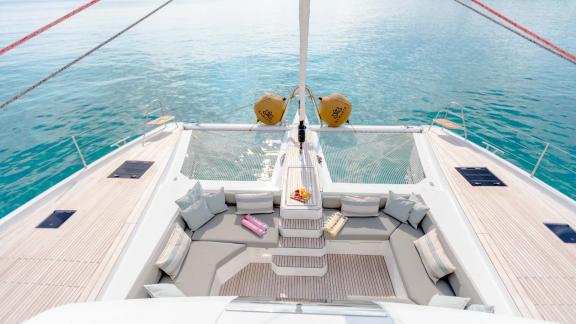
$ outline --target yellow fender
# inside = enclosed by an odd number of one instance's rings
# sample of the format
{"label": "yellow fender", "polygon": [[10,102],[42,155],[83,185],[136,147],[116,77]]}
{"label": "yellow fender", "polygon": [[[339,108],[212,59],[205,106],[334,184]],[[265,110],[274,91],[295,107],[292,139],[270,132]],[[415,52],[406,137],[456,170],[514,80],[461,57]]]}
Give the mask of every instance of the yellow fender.
{"label": "yellow fender", "polygon": [[281,121],[286,109],[286,98],[270,94],[264,94],[254,105],[254,110],[257,120],[267,125],[273,125],[277,124]]}
{"label": "yellow fender", "polygon": [[321,120],[325,122],[329,127],[338,127],[347,122],[352,111],[352,105],[350,101],[344,96],[338,93],[334,93],[330,95],[320,98],[319,116]]}

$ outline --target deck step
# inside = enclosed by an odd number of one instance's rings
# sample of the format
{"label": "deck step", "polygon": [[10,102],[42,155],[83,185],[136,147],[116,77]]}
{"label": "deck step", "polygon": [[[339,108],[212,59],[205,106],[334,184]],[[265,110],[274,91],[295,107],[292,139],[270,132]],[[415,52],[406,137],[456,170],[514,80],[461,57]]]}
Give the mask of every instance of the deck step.
{"label": "deck step", "polygon": [[325,241],[323,235],[317,238],[295,237],[283,237],[283,235],[280,239],[279,246],[281,248],[294,248],[317,249],[322,249],[325,245]]}
{"label": "deck step", "polygon": [[277,256],[273,256],[273,262],[276,266],[280,267],[291,268],[322,268],[326,267],[326,260],[325,256],[318,257],[310,256],[279,256],[275,255]]}
{"label": "deck step", "polygon": [[313,230],[318,230],[322,229],[323,225],[323,218],[317,219],[282,219],[281,222],[282,228],[287,229]]}
{"label": "deck step", "polygon": [[298,238],[318,238],[322,236],[323,230],[323,221],[322,217],[317,219],[281,219],[281,223],[280,230],[281,235],[285,237]]}

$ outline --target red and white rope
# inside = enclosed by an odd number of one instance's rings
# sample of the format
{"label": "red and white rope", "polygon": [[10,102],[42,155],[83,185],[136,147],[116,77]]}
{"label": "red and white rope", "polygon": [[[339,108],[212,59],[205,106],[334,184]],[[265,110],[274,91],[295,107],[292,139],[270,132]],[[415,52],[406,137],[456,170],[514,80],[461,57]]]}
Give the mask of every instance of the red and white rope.
{"label": "red and white rope", "polygon": [[574,64],[576,64],[576,55],[573,54],[561,48],[544,38],[521,25],[499,12],[478,0],[468,0],[483,9],[484,11],[475,8],[469,4],[465,3],[465,0],[453,0],[482,16],[522,37],[535,44],[561,57]]}
{"label": "red and white rope", "polygon": [[101,0],[93,0],[77,8],[63,16],[36,30],[33,32],[13,43],[1,49],[0,50],[0,55],[2,55],[13,49],[53,27],[58,24],[68,19],[86,9],[100,1]]}

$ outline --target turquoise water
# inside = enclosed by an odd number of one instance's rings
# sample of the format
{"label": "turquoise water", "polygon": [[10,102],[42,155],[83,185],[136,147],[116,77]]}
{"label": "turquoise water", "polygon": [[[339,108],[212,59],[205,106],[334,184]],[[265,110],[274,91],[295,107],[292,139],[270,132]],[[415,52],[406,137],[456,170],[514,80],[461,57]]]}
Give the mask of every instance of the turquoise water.
{"label": "turquoise water", "polygon": [[[258,1],[176,1],[150,19],[0,113],[0,215],[4,215],[81,167],[69,137],[79,134],[78,141],[90,162],[112,150],[111,144],[122,138],[142,133],[145,107],[153,98],[161,98],[180,120],[211,122],[253,122],[250,109],[235,109],[252,102],[266,91],[286,94],[298,81],[298,25],[297,0]],[[348,95],[355,106],[351,121],[356,124],[427,124],[438,110],[452,100],[464,104],[475,142],[487,140],[506,151],[503,156],[530,171],[544,145],[532,135],[553,145],[536,176],[575,198],[576,142],[576,67],[470,12],[452,1],[416,0],[354,0],[340,1],[314,0],[312,6],[309,65],[309,85],[318,96],[338,91]],[[104,1],[20,47],[0,57],[0,102],[5,100],[108,37],[158,5],[159,1]],[[510,0],[488,3],[572,52],[576,52],[576,1]],[[5,1],[0,1],[0,46],[4,46],[85,1]]]}

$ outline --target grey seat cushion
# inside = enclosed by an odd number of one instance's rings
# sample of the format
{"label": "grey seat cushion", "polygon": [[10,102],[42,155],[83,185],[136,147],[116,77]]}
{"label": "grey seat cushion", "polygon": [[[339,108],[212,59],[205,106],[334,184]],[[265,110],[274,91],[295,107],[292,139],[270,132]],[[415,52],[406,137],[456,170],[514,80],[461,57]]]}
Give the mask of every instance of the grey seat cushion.
{"label": "grey seat cushion", "polygon": [[435,285],[428,276],[413,242],[416,239],[424,235],[423,231],[412,228],[410,225],[402,224],[394,231],[390,237],[390,244],[407,293],[410,299],[421,305],[427,305],[432,296],[436,294],[441,294],[451,296],[455,295],[451,287],[445,279],[441,279]]}
{"label": "grey seat cushion", "polygon": [[[470,303],[475,303],[482,304],[483,302],[473,285],[454,255],[441,232],[440,231],[438,236],[444,248],[446,253],[454,265],[456,266],[456,270],[451,274],[446,277],[452,289],[457,296],[470,297],[471,299]],[[420,226],[425,233],[427,233],[436,227],[428,213],[421,222]]]}
{"label": "grey seat cushion", "polygon": [[198,241],[192,242],[188,254],[176,279],[172,281],[168,276],[161,277],[160,283],[167,283],[172,282],[187,296],[205,296],[209,295],[216,271],[221,266],[245,250],[246,246],[242,244],[224,243],[216,242]]}
{"label": "grey seat cushion", "polygon": [[279,236],[279,209],[275,208],[273,214],[257,215],[252,215],[257,218],[269,226],[266,234],[261,238],[242,226],[241,222],[243,215],[236,215],[236,206],[230,206],[228,210],[215,216],[208,222],[192,234],[192,241],[209,241],[235,243],[240,243],[245,244],[251,247],[262,247],[266,248],[273,247],[277,247]]}
{"label": "grey seat cushion", "polygon": [[[350,217],[345,225],[338,235],[334,239],[329,235],[325,235],[326,239],[333,240],[388,240],[393,231],[399,226],[400,222],[381,212],[379,217]],[[323,211],[325,218],[328,217],[339,210],[333,209],[324,209]]]}
{"label": "grey seat cushion", "polygon": [[447,255],[455,266],[456,266],[456,270],[451,274],[446,277],[452,289],[457,296],[467,297],[471,298],[470,303],[480,304],[484,303],[466,274],[453,253],[448,247],[447,249],[447,244],[441,232],[440,231],[438,236],[442,244]]}

